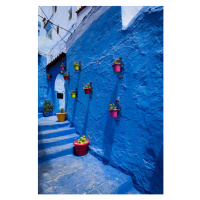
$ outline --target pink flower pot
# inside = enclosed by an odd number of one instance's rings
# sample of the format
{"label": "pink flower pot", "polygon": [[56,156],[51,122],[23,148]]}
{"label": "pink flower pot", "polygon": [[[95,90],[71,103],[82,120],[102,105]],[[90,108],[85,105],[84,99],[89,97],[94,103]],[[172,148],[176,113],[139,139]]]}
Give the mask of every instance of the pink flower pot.
{"label": "pink flower pot", "polygon": [[50,76],[47,76],[47,79],[50,79]]}
{"label": "pink flower pot", "polygon": [[68,76],[64,76],[64,80],[68,80]]}
{"label": "pink flower pot", "polygon": [[65,70],[65,67],[61,66],[61,70]]}
{"label": "pink flower pot", "polygon": [[90,94],[90,89],[84,89],[85,93],[86,94]]}
{"label": "pink flower pot", "polygon": [[117,73],[121,71],[121,64],[113,64],[113,67],[112,65],[114,73]]}
{"label": "pink flower pot", "polygon": [[109,110],[110,112],[110,116],[113,117],[117,117],[117,113],[118,109],[113,109],[115,110]]}
{"label": "pink flower pot", "polygon": [[87,150],[87,149],[89,142],[87,139],[85,144],[77,144],[78,140],[75,141],[73,143],[75,146],[76,154],[79,156],[84,156],[86,154]]}

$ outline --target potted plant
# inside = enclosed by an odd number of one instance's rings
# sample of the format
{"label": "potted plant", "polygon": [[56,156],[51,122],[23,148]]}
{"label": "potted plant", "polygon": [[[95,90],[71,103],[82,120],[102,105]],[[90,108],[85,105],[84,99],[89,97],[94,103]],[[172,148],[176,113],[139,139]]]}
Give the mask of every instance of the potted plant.
{"label": "potted plant", "polygon": [[86,86],[86,83],[83,88],[85,92],[85,94],[90,94],[91,88],[89,83],[88,82]]}
{"label": "potted plant", "polygon": [[51,75],[49,74],[47,74],[47,79],[50,79],[51,77]]}
{"label": "potted plant", "polygon": [[45,99],[43,103],[43,109],[42,107],[43,111],[43,116],[46,117],[50,116],[50,114],[53,110],[53,106],[55,105],[51,104],[50,99]]}
{"label": "potted plant", "polygon": [[60,67],[61,67],[61,70],[65,70],[65,65],[62,63]]}
{"label": "potted plant", "polygon": [[119,73],[121,70],[121,63],[119,57],[117,60],[116,58],[113,65],[112,65],[114,73]]}
{"label": "potted plant", "polygon": [[74,62],[74,68],[75,70],[79,70],[79,64],[76,62]]}
{"label": "potted plant", "polygon": [[72,90],[71,92],[71,96],[72,98],[76,98],[76,91]]}
{"label": "potted plant", "polygon": [[68,80],[68,76],[66,72],[64,74],[64,80]]}
{"label": "potted plant", "polygon": [[65,120],[67,112],[64,112],[64,108],[61,108],[60,111],[60,113],[56,113],[59,123],[60,122],[66,121]]}
{"label": "potted plant", "polygon": [[117,114],[118,110],[116,106],[114,105],[116,104],[109,104],[110,108],[109,109],[111,118],[112,117],[117,117]]}
{"label": "potted plant", "polygon": [[73,143],[75,146],[76,154],[79,156],[84,156],[86,154],[88,145],[89,143],[89,139],[88,141],[85,137],[85,135],[82,135],[84,136],[79,139],[73,142]]}

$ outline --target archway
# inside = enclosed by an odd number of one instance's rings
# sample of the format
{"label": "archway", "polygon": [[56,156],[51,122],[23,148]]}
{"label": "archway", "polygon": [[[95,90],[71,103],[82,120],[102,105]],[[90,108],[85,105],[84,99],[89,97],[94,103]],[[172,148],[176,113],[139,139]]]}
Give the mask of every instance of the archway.
{"label": "archway", "polygon": [[65,84],[64,80],[63,75],[59,73],[56,78],[55,80],[54,91],[54,111],[55,113],[60,112],[60,109],[63,108],[64,108],[65,111]]}

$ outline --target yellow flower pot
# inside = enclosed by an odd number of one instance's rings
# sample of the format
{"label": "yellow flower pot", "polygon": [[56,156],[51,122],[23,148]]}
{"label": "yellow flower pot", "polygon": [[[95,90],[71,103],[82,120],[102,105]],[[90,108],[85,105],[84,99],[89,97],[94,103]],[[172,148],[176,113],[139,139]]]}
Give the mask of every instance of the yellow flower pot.
{"label": "yellow flower pot", "polygon": [[71,97],[73,98],[76,98],[76,93],[71,93]]}
{"label": "yellow flower pot", "polygon": [[79,70],[79,64],[74,64],[74,68],[75,70]]}
{"label": "yellow flower pot", "polygon": [[59,122],[65,121],[66,115],[68,113],[64,112],[66,113],[56,113],[57,117]]}

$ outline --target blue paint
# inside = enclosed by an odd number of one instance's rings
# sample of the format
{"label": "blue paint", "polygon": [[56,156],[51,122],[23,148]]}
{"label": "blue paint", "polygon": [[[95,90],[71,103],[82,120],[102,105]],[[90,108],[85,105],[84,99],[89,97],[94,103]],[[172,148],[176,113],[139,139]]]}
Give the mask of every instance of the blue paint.
{"label": "blue paint", "polygon": [[[163,7],[145,7],[140,11],[132,25],[125,31],[122,30],[121,19],[121,7],[112,7],[95,21],[89,28],[69,49],[67,53],[67,67],[71,74],[70,82],[66,88],[68,95],[68,115],[69,119],[74,125],[77,131],[82,135],[84,134],[90,141],[90,146],[91,152],[101,158],[104,162],[108,163],[117,168],[123,170],[131,175],[136,186],[143,193],[163,193],[163,171],[162,167],[163,157],[162,149],[163,149],[163,48]],[[117,97],[120,97],[120,103],[122,111],[120,122],[116,122],[110,115],[108,109],[110,103],[114,103]],[[121,56],[125,64],[125,71],[123,79],[119,79],[117,75],[113,73],[112,66],[113,60]],[[83,85],[90,82],[93,84],[93,95],[91,99],[83,92]],[[82,70],[80,74],[74,71],[73,63],[81,60],[82,64]],[[70,91],[78,87],[78,100],[70,98]]]}
{"label": "blue paint", "polygon": [[46,70],[47,61],[46,56],[42,54],[43,55],[38,55],[38,112],[42,112],[42,105],[43,107],[42,103],[43,103],[45,98],[47,98],[47,94],[48,86]]}
{"label": "blue paint", "polygon": [[[126,30],[122,30],[121,17],[121,7],[112,7],[95,20],[91,25],[71,46],[67,52],[67,63],[65,59],[46,72],[52,74],[52,80],[48,82],[47,97],[54,101],[55,80],[60,70],[60,66],[63,61],[66,64],[68,73],[70,70],[70,82],[65,81],[65,103],[68,113],[68,119],[74,125],[77,132],[81,135],[85,135],[90,141],[90,147],[91,153],[101,160],[102,163],[111,165],[116,168],[131,176],[135,187],[142,193],[163,194],[163,7],[143,7],[138,14],[134,22]],[[108,109],[110,103],[114,103],[117,97],[120,97],[121,115],[120,122],[116,122],[115,119],[111,118]],[[112,66],[114,59],[121,57],[125,64],[125,71],[123,79],[119,79],[117,75],[113,73]],[[83,88],[84,84],[92,82],[93,88],[93,93],[92,98],[85,94]],[[73,62],[82,62],[82,70],[80,74],[74,70]],[[78,99],[72,99],[70,94],[71,90],[78,88]],[[78,26],[76,32],[80,31]]]}

